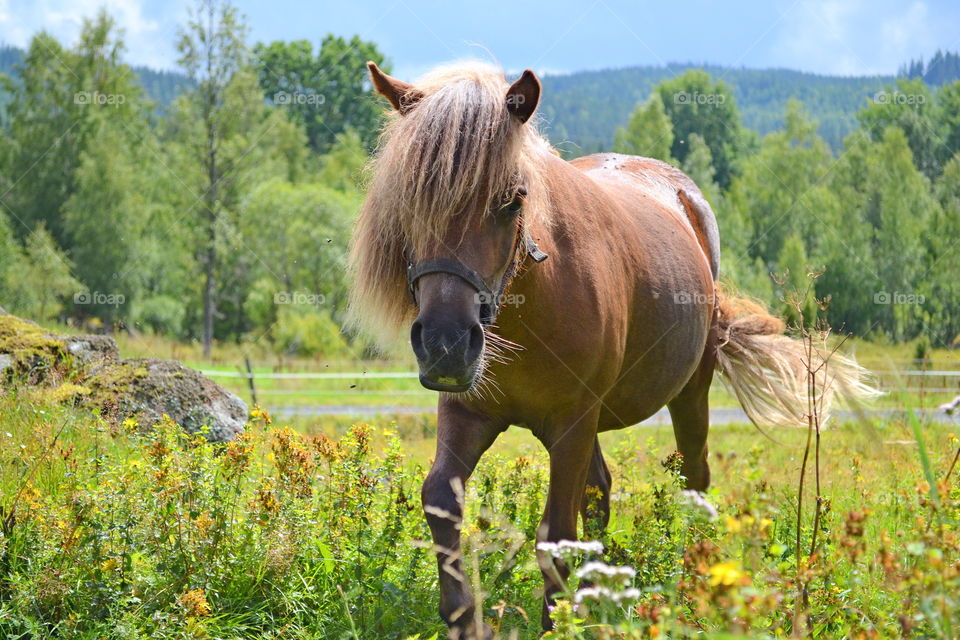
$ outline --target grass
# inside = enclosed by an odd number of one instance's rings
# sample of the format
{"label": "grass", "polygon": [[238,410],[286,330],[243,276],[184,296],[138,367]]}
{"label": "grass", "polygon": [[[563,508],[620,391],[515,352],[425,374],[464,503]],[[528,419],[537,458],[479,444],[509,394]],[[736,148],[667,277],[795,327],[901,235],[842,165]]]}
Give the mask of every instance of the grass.
{"label": "grass", "polygon": [[[293,429],[275,425],[257,411],[243,440],[224,446],[185,436],[172,423],[145,430],[130,422],[115,426],[86,411],[46,403],[40,398],[6,391],[0,407],[0,638],[440,638],[445,633],[437,617],[436,565],[424,541],[429,537],[419,505],[419,486],[432,454],[433,425],[413,415],[365,426],[336,417],[302,421]],[[629,593],[617,579],[575,607],[566,601],[554,611],[557,638],[740,637],[956,637],[960,626],[960,469],[945,480],[959,443],[954,427],[891,420],[838,426],[824,433],[821,455],[822,508],[816,547],[810,554],[813,514],[809,505],[800,517],[800,554],[796,554],[797,486],[805,432],[777,430],[774,443],[747,426],[716,427],[711,434],[713,485],[707,497],[719,512],[716,519],[682,493],[669,428],[637,428],[600,436],[614,475],[613,520],[603,540],[606,564],[634,568]],[[466,559],[484,589],[484,615],[502,638],[539,638],[540,577],[532,547],[546,488],[546,457],[528,433],[512,428],[484,459],[468,488],[464,532]],[[808,481],[805,506],[817,501]]]}

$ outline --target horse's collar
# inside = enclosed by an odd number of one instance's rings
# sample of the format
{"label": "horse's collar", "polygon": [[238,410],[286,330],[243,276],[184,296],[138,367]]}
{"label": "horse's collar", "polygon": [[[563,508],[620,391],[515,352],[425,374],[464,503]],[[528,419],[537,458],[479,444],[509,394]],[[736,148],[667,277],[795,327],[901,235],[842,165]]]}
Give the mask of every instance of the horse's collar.
{"label": "horse's collar", "polygon": [[458,260],[449,258],[440,258],[425,260],[418,263],[407,261],[407,277],[408,289],[414,304],[417,305],[416,292],[416,283],[422,276],[433,273],[445,273],[459,277],[470,285],[477,293],[481,307],[480,312],[481,323],[485,326],[493,324],[499,311],[505,289],[516,273],[519,266],[527,255],[536,263],[540,263],[550,257],[540,249],[528,231],[524,229],[522,240],[523,253],[513,260],[507,269],[496,292],[489,286],[481,275]]}

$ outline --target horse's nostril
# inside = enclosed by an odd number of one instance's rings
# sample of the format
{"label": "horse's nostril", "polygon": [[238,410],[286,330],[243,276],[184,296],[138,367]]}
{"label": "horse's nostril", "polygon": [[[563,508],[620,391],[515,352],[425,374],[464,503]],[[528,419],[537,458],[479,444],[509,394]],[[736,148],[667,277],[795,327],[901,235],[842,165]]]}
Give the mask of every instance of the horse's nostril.
{"label": "horse's nostril", "polygon": [[418,320],[413,323],[411,330],[411,345],[417,358],[422,360],[427,358],[427,354],[423,342],[423,324]]}
{"label": "horse's nostril", "polygon": [[469,365],[480,356],[484,345],[484,332],[482,326],[479,324],[475,324],[470,328],[469,342],[466,354],[466,361]]}

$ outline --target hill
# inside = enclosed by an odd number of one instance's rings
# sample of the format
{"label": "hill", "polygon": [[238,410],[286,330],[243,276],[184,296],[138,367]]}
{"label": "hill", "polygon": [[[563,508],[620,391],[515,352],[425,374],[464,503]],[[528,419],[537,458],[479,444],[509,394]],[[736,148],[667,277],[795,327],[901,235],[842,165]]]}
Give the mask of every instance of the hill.
{"label": "hill", "polygon": [[542,111],[550,138],[557,144],[568,141],[574,145],[560,145],[567,151],[576,154],[593,152],[610,147],[617,127],[622,126],[635,106],[648,98],[656,84],[692,68],[699,68],[730,85],[745,126],[761,135],[781,127],[789,98],[797,98],[819,120],[819,132],[833,148],[839,147],[844,137],[856,127],[855,114],[871,97],[895,81],[893,76],[841,77],[825,76],[784,69],[735,69],[710,65],[678,64],[661,67],[644,66],[581,72],[565,75],[550,75],[543,78],[544,100]]}
{"label": "hill", "polygon": [[[181,73],[174,71],[157,70],[142,66],[132,66],[133,70],[138,77],[147,95],[161,110],[167,106],[186,88],[192,85],[191,80]],[[0,74],[8,74],[15,79],[16,75],[16,67],[20,62],[25,52],[17,47],[6,45],[0,45]],[[0,85],[0,112],[9,101],[9,97],[4,89]],[[0,123],[4,122],[4,118],[0,118]]]}

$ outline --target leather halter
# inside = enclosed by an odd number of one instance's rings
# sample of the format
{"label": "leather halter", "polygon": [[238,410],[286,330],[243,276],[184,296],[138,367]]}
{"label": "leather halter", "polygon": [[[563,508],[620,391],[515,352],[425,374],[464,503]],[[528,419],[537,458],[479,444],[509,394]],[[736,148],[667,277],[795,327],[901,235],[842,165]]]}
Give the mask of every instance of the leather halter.
{"label": "leather halter", "polygon": [[441,258],[425,260],[415,264],[409,260],[407,274],[408,288],[415,306],[417,305],[416,292],[416,283],[422,276],[433,273],[445,273],[456,276],[468,283],[477,292],[480,305],[480,321],[483,326],[490,326],[495,320],[499,310],[504,291],[516,273],[518,267],[527,254],[537,263],[543,262],[550,256],[540,250],[528,231],[524,230],[521,242],[517,245],[515,257],[505,272],[497,292],[494,292],[481,275],[458,260],[447,258]]}

